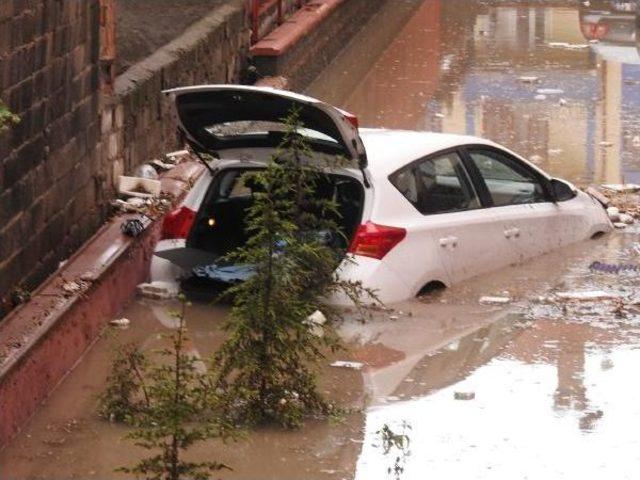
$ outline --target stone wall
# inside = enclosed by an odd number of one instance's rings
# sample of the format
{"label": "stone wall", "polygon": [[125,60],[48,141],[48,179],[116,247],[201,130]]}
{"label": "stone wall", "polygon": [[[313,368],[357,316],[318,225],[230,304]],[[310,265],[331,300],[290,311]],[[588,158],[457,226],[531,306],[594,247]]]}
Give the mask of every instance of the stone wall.
{"label": "stone wall", "polygon": [[0,5],[0,75],[1,97],[13,112],[21,117],[20,124],[0,134],[0,299],[22,282],[27,289],[39,284],[57,265],[59,261],[71,253],[94,231],[104,218],[97,207],[101,195],[94,178],[97,165],[91,161],[91,149],[99,141],[99,81],[98,68],[99,0],[1,0]]}
{"label": "stone wall", "polygon": [[99,91],[99,0],[0,0],[0,68],[1,98],[23,119],[19,125],[0,134],[0,300],[0,319],[11,307],[11,292],[34,289],[102,225],[108,216],[118,176],[178,145],[161,91],[167,88],[191,84],[237,82],[249,47],[250,33],[243,0],[230,0],[185,31],[182,35],[118,77],[113,96],[101,98]]}
{"label": "stone wall", "polygon": [[114,97],[105,100],[101,120],[103,141],[100,147],[106,154],[108,184],[114,185],[120,173],[133,171],[136,166],[160,155],[168,149],[180,147],[177,143],[176,130],[170,119],[168,105],[161,91],[174,87],[213,83],[237,83],[247,58],[250,40],[250,30],[244,8],[244,0],[234,0],[219,7],[211,14],[193,25],[181,36],[132,67],[116,79]]}

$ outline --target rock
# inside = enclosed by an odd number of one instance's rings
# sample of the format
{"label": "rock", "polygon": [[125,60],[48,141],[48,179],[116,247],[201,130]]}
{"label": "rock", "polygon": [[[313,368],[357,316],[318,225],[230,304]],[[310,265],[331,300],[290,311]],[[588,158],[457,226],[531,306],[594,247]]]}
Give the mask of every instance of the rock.
{"label": "rock", "polygon": [[511,299],[508,297],[488,296],[484,296],[479,299],[480,304],[491,305],[502,305],[510,303]]}
{"label": "rock", "polygon": [[612,225],[617,229],[625,229],[627,226],[627,224],[620,222],[616,222]]}
{"label": "rock", "polygon": [[128,328],[130,324],[130,320],[126,318],[119,318],[121,319],[116,319],[109,321],[110,325],[115,327],[122,328]]}
{"label": "rock", "polygon": [[519,80],[524,83],[535,83],[539,81],[539,77],[535,76],[523,76],[519,77]]}
{"label": "rock", "polygon": [[457,400],[464,400],[466,401],[475,399],[475,392],[455,392],[454,395],[454,399]]}

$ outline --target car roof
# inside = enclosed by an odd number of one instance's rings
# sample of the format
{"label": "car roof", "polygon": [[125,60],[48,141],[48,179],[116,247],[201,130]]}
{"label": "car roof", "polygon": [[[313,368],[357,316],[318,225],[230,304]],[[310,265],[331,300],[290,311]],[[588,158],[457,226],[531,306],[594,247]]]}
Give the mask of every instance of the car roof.
{"label": "car roof", "polygon": [[366,148],[368,159],[368,170],[373,177],[386,177],[409,163],[439,151],[463,145],[478,144],[498,146],[493,142],[477,137],[462,135],[417,131],[380,129],[360,128],[360,135]]}

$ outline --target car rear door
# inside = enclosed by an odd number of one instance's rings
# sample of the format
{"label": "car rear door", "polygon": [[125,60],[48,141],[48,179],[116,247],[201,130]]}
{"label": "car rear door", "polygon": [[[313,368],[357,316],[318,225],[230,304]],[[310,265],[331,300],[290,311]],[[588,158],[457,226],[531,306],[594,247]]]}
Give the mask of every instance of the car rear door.
{"label": "car rear door", "polygon": [[515,254],[505,252],[501,223],[490,209],[484,208],[480,198],[463,163],[460,152],[456,149],[436,153],[418,161],[392,175],[390,180],[421,214],[418,221],[413,224],[405,241],[406,246],[413,241],[411,263],[412,277],[420,278],[420,282],[434,280],[420,277],[420,271],[425,265],[433,262],[434,258],[422,258],[424,253],[432,254],[434,244],[447,274],[449,283],[454,283],[508,264],[514,260]]}
{"label": "car rear door", "polygon": [[466,146],[465,151],[468,166],[486,203],[491,206],[490,211],[498,220],[502,239],[515,257],[518,262],[545,253],[563,243],[559,232],[564,228],[559,223],[559,206],[553,203],[548,180],[539,172],[504,150],[489,146]]}

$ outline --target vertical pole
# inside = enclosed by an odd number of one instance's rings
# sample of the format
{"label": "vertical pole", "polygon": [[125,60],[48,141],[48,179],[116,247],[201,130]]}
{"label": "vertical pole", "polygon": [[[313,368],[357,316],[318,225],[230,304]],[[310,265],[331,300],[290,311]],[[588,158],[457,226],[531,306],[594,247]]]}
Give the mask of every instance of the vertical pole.
{"label": "vertical pole", "polygon": [[104,93],[112,93],[115,80],[116,42],[116,29],[115,0],[100,0],[100,56],[101,88]]}
{"label": "vertical pole", "polygon": [[252,0],[252,43],[255,44],[259,39],[259,12],[260,0]]}

